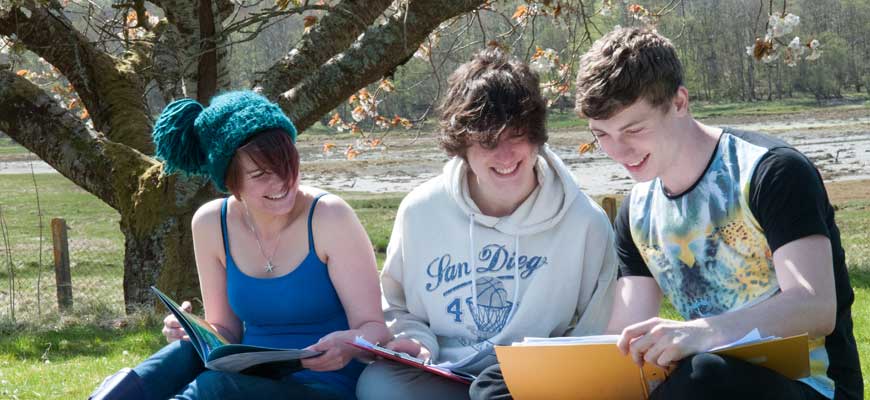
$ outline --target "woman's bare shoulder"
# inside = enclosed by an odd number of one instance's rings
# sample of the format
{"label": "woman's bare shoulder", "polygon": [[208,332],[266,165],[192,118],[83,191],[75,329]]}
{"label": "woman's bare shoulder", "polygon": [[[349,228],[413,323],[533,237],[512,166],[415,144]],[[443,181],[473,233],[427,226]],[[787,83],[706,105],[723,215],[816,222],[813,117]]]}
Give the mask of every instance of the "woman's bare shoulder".
{"label": "woman's bare shoulder", "polygon": [[194,214],[191,223],[194,230],[200,228],[209,228],[220,225],[220,216],[223,203],[225,199],[219,198],[210,201],[200,206]]}

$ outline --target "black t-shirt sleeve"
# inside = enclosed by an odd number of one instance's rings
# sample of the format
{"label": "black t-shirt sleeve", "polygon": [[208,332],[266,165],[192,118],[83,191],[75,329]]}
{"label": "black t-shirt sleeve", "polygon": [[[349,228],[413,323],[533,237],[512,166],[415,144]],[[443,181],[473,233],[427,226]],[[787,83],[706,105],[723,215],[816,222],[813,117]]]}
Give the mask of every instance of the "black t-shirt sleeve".
{"label": "black t-shirt sleeve", "polygon": [[615,223],[616,247],[617,253],[619,260],[619,277],[628,276],[642,276],[651,277],[652,275],[640,254],[631,236],[629,215],[630,195],[624,198],[617,215]]}
{"label": "black t-shirt sleeve", "polygon": [[771,252],[788,243],[812,235],[819,234],[830,237],[826,221],[827,210],[830,206],[821,176],[813,164],[802,154],[793,148],[779,147],[770,150],[762,159],[754,172],[750,187],[750,209],[763,230]]}

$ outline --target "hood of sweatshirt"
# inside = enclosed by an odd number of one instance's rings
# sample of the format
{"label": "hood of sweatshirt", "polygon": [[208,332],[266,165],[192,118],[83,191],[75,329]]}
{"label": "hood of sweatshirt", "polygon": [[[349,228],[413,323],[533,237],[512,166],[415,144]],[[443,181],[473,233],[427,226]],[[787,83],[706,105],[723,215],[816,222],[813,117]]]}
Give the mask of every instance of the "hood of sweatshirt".
{"label": "hood of sweatshirt", "polygon": [[475,374],[497,361],[493,345],[508,345],[527,336],[553,337],[573,332],[584,334],[601,334],[606,326],[612,299],[615,265],[610,222],[597,204],[580,191],[567,167],[547,146],[540,146],[535,164],[537,186],[512,214],[502,217],[484,216],[471,198],[468,186],[469,166],[462,158],[454,158],[446,164],[442,174],[413,190],[399,206],[381,278],[386,318],[394,335],[419,340],[430,352],[435,363]]}
{"label": "hood of sweatshirt", "polygon": [[445,184],[447,193],[464,212],[478,224],[512,236],[524,236],[544,231],[559,223],[581,191],[573,180],[571,173],[560,159],[545,145],[541,145],[534,170],[537,176],[538,184],[534,190],[512,214],[502,217],[484,216],[471,197],[468,182],[468,163],[460,157],[454,157],[444,167]]}
{"label": "hood of sweatshirt", "polygon": [[[534,169],[537,180],[536,187],[514,212],[506,216],[498,217],[484,215],[471,197],[468,183],[469,165],[462,157],[455,157],[444,166],[444,183],[447,194],[468,218],[468,244],[469,260],[474,259],[476,246],[475,233],[476,225],[492,229],[513,237],[513,254],[521,254],[521,237],[545,231],[558,224],[566,214],[580,192],[570,172],[561,160],[544,144],[539,150]],[[519,268],[513,268],[513,282],[516,286],[513,291],[512,306],[502,327],[512,320],[520,300],[521,282]],[[470,354],[465,358],[449,364],[453,367],[464,368],[477,364],[486,363],[487,352],[491,355],[490,350]],[[490,281],[486,278],[478,280],[477,268],[471,268],[472,309],[478,309],[479,286],[486,286]],[[482,347],[490,347],[492,343],[484,342]]]}

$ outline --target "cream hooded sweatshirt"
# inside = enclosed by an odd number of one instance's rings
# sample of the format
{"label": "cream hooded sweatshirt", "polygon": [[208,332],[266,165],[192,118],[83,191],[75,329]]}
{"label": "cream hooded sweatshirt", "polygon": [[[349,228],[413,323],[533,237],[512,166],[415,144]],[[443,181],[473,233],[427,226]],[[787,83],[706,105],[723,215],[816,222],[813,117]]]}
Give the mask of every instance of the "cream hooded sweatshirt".
{"label": "cream hooded sweatshirt", "polygon": [[550,337],[604,333],[609,317],[616,278],[616,260],[612,227],[603,210],[580,190],[562,161],[545,145],[540,149],[535,168],[539,185],[511,215],[499,218],[483,215],[470,197],[467,180],[468,164],[457,156],[444,165],[443,173],[413,190],[402,202],[398,211],[381,277],[385,315],[391,330],[396,336],[417,339],[431,352],[434,363],[457,368],[475,374],[497,362],[492,345],[508,345],[527,336]]}

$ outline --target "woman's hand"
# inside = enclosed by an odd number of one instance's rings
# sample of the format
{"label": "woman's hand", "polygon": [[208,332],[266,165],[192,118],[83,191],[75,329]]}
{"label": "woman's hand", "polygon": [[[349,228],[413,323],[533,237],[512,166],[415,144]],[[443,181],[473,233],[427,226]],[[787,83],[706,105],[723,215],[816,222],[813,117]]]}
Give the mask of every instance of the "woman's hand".
{"label": "woman's hand", "polygon": [[315,344],[307,348],[308,350],[321,351],[324,353],[316,357],[308,358],[301,360],[302,366],[314,371],[332,371],[340,369],[347,365],[354,357],[358,356],[360,351],[347,343],[352,343],[357,336],[363,335],[359,330],[346,330],[333,332],[323,337]]}
{"label": "woman's hand", "polygon": [[414,339],[400,338],[387,343],[385,347],[388,349],[399,352],[406,353],[411,356],[422,360],[427,361],[431,358],[431,354],[429,350],[422,346],[420,342]]}
{"label": "woman's hand", "polygon": [[[180,339],[181,340],[189,340],[189,338],[181,326],[177,319],[173,314],[169,314],[164,320],[164,326],[162,330],[163,334],[170,343]],[[192,312],[192,304],[188,301],[184,301],[181,306],[181,310],[188,312]]]}

